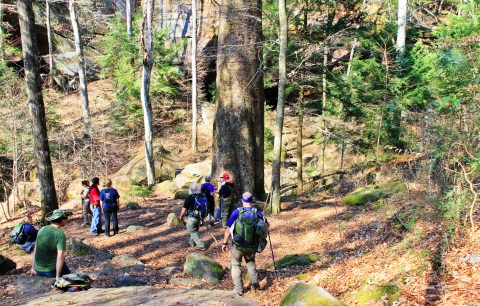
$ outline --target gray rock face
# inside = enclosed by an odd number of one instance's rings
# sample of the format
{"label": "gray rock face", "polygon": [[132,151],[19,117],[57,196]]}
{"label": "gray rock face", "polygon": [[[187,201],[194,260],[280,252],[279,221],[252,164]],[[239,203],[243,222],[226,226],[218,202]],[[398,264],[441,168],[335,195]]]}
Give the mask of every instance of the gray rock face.
{"label": "gray rock face", "polygon": [[289,288],[289,289],[284,296],[281,302],[280,306],[308,306],[312,305],[319,306],[340,306],[345,305],[334,297],[332,295],[322,288],[307,284],[302,283],[298,283]]}
{"label": "gray rock face", "polygon": [[260,306],[261,304],[254,300],[237,296],[230,291],[212,290],[178,289],[160,289],[149,286],[136,286],[134,287],[108,288],[93,288],[89,290],[76,292],[67,294],[62,293],[58,293],[46,295],[32,299],[27,297],[19,303],[26,305],[103,305],[144,305],[161,306],[178,305],[180,301],[182,305],[231,306]]}
{"label": "gray rock face", "polygon": [[192,276],[196,278],[204,279],[210,283],[218,283],[223,276],[224,275],[224,271],[221,265],[214,260],[202,254],[196,253],[192,253],[187,256],[186,261],[184,265],[184,273]]}
{"label": "gray rock face", "polygon": [[0,256],[0,274],[4,274],[8,272],[9,271],[14,270],[16,267],[16,263],[10,259],[1,255]]}
{"label": "gray rock face", "polygon": [[125,276],[119,276],[121,277],[117,277],[114,281],[114,284],[119,287],[132,286],[142,286],[147,284],[148,283],[144,280],[140,278],[136,278]]}
{"label": "gray rock face", "polygon": [[167,217],[167,225],[172,228],[176,227],[180,227],[184,226],[182,221],[179,219],[178,218],[174,213],[170,213]]}

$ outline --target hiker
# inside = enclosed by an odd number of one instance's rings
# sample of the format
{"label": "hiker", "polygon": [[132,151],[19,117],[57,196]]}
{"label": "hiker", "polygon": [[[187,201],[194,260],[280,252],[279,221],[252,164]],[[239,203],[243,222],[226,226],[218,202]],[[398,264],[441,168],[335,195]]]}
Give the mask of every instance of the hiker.
{"label": "hiker", "polygon": [[112,188],[112,181],[109,179],[104,182],[103,187],[105,187],[100,194],[100,201],[103,211],[105,219],[105,236],[110,238],[110,219],[112,219],[113,231],[113,235],[117,235],[119,231],[118,226],[118,222],[117,213],[119,209],[120,203],[120,199],[119,201],[120,196],[116,189]]}
{"label": "hiker", "polygon": [[66,248],[66,238],[64,232],[60,229],[65,226],[66,226],[68,217],[73,214],[69,211],[61,209],[57,209],[47,214],[45,218],[46,220],[51,222],[52,224],[42,227],[38,233],[35,250],[33,254],[31,273],[33,275],[49,277],[55,277],[58,279],[63,275],[72,273],[65,262]]}
{"label": "hiker", "polygon": [[201,186],[201,191],[205,196],[207,200],[207,207],[209,218],[210,225],[211,224],[213,224],[214,220],[213,214],[214,216],[215,203],[214,196],[215,192],[215,188],[211,183],[212,176],[208,174],[205,178],[205,182]]}
{"label": "hiker", "polygon": [[233,209],[234,203],[234,182],[230,178],[229,173],[225,173],[220,177],[219,184],[219,192],[218,190],[219,198],[220,216],[223,229],[227,227],[226,223]]}
{"label": "hiker", "polygon": [[[245,258],[247,269],[250,276],[251,286],[252,290],[256,290],[260,288],[258,281],[258,277],[256,269],[255,256],[257,249],[256,236],[256,223],[259,219],[264,220],[261,212],[251,206],[253,202],[253,197],[251,193],[245,192],[242,196],[241,200],[243,207],[234,210],[227,222],[227,227],[225,230],[222,248],[222,252],[227,252],[229,239],[232,234],[232,257],[231,261],[232,267],[231,269],[232,279],[234,283],[234,292],[240,296],[243,296],[243,287],[240,268],[242,260],[242,258]],[[253,220],[253,225],[248,225],[247,221],[240,221],[242,220]],[[252,240],[251,245],[247,241],[247,237]],[[238,232],[244,233],[240,236]],[[237,226],[240,230],[236,230]]]}
{"label": "hiker", "polygon": [[[185,223],[187,230],[190,234],[189,243],[191,247],[196,247],[197,250],[205,250],[206,248],[205,244],[201,240],[199,234],[199,227],[202,219],[206,216],[207,206],[207,201],[204,195],[201,193],[199,185],[194,183],[189,186],[189,195],[185,199],[183,207],[180,214],[179,219]],[[203,205],[203,212],[198,212],[199,208],[198,207],[199,205]],[[187,221],[185,222],[185,217],[187,217]]]}
{"label": "hiker", "polygon": [[94,177],[91,181],[91,185],[89,193],[90,203],[90,209],[92,213],[91,231],[92,235],[97,236],[102,232],[102,213],[100,205],[100,191],[98,187],[99,183],[99,177]]}
{"label": "hiker", "polygon": [[82,203],[83,223],[82,222],[81,226],[86,226],[90,224],[90,220],[89,215],[93,215],[90,209],[90,199],[89,197],[90,185],[88,180],[83,180],[81,183],[83,188],[80,194]]}

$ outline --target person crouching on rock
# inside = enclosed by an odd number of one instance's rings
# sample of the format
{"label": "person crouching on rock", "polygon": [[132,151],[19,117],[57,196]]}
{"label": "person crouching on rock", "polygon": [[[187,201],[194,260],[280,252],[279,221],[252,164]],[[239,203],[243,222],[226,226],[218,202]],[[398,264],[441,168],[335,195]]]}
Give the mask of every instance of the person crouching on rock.
{"label": "person crouching on rock", "polygon": [[47,214],[45,218],[46,220],[51,222],[52,224],[42,227],[37,234],[36,246],[33,255],[31,274],[33,275],[49,277],[56,277],[57,280],[63,275],[72,273],[65,262],[66,248],[66,238],[64,232],[60,229],[67,224],[68,216],[73,215],[69,210],[57,209]]}
{"label": "person crouching on rock", "polygon": [[112,181],[109,179],[104,182],[105,189],[102,189],[100,196],[100,201],[103,211],[105,218],[105,236],[110,238],[110,219],[112,219],[113,231],[113,236],[119,233],[117,213],[119,208],[120,202],[119,200],[120,196],[116,189],[112,188]]}
{"label": "person crouching on rock", "polygon": [[195,216],[194,208],[196,197],[201,195],[199,184],[194,183],[189,186],[189,195],[185,199],[183,207],[180,214],[179,219],[185,223],[185,217],[187,217],[186,226],[187,230],[190,234],[189,242],[190,246],[194,247],[198,250],[206,250],[205,244],[201,240],[199,234],[199,228],[201,219]]}

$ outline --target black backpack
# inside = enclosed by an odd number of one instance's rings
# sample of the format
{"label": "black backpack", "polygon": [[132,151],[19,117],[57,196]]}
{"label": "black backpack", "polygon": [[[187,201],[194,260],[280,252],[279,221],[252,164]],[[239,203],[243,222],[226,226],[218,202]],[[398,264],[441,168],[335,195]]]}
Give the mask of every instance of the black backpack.
{"label": "black backpack", "polygon": [[200,193],[201,194],[195,194],[194,197],[194,206],[193,211],[190,211],[190,216],[194,217],[198,219],[204,219],[207,215],[207,200],[204,194]]}

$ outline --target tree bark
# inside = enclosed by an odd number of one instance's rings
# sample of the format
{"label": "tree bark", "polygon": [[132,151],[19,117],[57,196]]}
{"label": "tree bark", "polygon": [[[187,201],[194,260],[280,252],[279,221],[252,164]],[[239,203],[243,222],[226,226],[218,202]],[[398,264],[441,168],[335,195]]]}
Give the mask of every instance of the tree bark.
{"label": "tree bark", "polygon": [[153,150],[153,135],[152,120],[153,114],[152,107],[149,95],[151,73],[154,61],[153,54],[153,20],[154,0],[144,0],[143,10],[142,33],[142,38],[141,42],[144,55],[143,58],[143,66],[141,90],[141,95],[142,107],[144,116],[145,142],[146,169],[147,175],[147,182],[149,186],[153,186],[155,183],[155,174]]}
{"label": "tree bark", "polygon": [[197,100],[197,71],[196,64],[197,66],[196,55],[196,51],[197,41],[196,37],[197,27],[197,11],[196,0],[192,0],[192,23],[191,46],[191,63],[192,85],[192,133],[191,146],[192,154],[197,154],[197,123],[198,119]]}
{"label": "tree bark", "polygon": [[263,76],[261,67],[262,51],[262,15],[259,1],[251,0],[222,0],[220,4],[218,45],[216,90],[217,95],[212,154],[212,172],[215,176],[225,171],[233,175],[235,182],[235,191],[237,196],[244,192],[248,191],[258,198],[264,198],[264,101]]}
{"label": "tree bark", "polygon": [[323,66],[324,69],[322,77],[322,126],[323,132],[322,155],[322,172],[326,171],[325,170],[325,159],[327,140],[327,129],[325,115],[327,95],[327,75],[328,53],[328,49],[325,45],[324,49]]}
{"label": "tree bark", "polygon": [[397,52],[402,56],[405,50],[406,36],[407,18],[408,4],[407,0],[398,0],[398,18],[397,23],[398,27],[397,34]]}
{"label": "tree bark", "polygon": [[3,24],[4,8],[3,4],[3,0],[0,0],[0,61],[3,62],[4,62],[5,58],[4,57],[4,37]]}
{"label": "tree bark", "polygon": [[127,30],[127,34],[130,39],[132,36],[132,14],[131,1],[133,0],[126,0],[126,14]]}
{"label": "tree bark", "polygon": [[85,66],[82,47],[80,30],[79,28],[75,5],[75,0],[69,0],[69,8],[71,21],[74,35],[75,43],[75,47],[78,59],[78,69],[80,88],[82,103],[83,116],[85,128],[84,134],[84,138],[88,138],[91,137],[91,127],[90,120],[89,103],[88,96],[87,83],[85,71]]}
{"label": "tree bark", "polygon": [[301,194],[303,191],[303,119],[304,113],[303,109],[304,99],[304,90],[303,85],[300,89],[300,96],[298,102],[298,114],[297,137],[297,176],[297,194]]}
{"label": "tree bark", "polygon": [[35,27],[35,19],[31,0],[17,0],[17,5],[22,43],[22,50],[24,59],[25,73],[25,78],[30,114],[32,118],[32,131],[34,143],[34,148],[35,158],[38,175],[41,203],[43,213],[43,217],[48,213],[58,208],[58,204],[54,181],[53,172],[50,156],[50,152],[48,140],[45,113],[37,55],[37,45]]}
{"label": "tree bark", "polygon": [[276,112],[276,119],[274,135],[274,146],[272,170],[272,214],[278,214],[281,210],[280,183],[281,158],[282,139],[284,120],[284,111],[286,96],[286,62],[288,38],[288,24],[286,10],[286,0],[279,0],[280,43],[279,64],[279,75],[278,96]]}
{"label": "tree bark", "polygon": [[50,86],[54,86],[54,80],[53,76],[55,68],[55,65],[53,57],[53,51],[52,32],[51,27],[50,8],[50,4],[48,0],[46,2],[46,19],[47,35],[49,54],[49,78]]}

